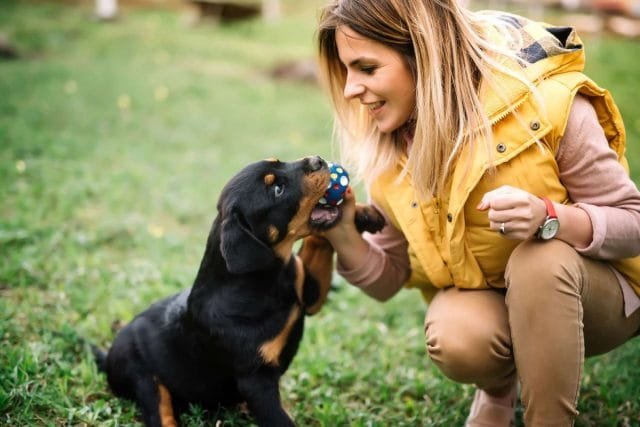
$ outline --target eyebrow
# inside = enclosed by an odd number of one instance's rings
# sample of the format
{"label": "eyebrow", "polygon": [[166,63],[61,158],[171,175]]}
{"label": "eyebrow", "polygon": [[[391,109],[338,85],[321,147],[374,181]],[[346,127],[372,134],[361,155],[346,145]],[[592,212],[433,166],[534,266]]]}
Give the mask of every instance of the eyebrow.
{"label": "eyebrow", "polygon": [[365,57],[361,57],[355,59],[350,62],[349,62],[348,66],[354,66],[358,65],[362,63],[371,62],[371,63],[376,62],[374,59]]}

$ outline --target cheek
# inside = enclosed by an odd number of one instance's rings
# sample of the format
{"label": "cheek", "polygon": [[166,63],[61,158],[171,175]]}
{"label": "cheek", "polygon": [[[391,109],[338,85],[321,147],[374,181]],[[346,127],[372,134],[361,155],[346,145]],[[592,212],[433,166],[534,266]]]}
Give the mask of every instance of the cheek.
{"label": "cheek", "polygon": [[406,118],[412,114],[415,108],[416,103],[415,92],[415,88],[412,84],[402,88],[404,89],[401,95],[400,94],[400,99],[402,99],[402,114],[407,116]]}
{"label": "cheek", "polygon": [[412,108],[415,103],[415,85],[413,77],[407,69],[403,68],[404,69],[396,69],[393,73],[389,73],[386,77],[387,93],[394,99],[396,106],[405,110],[407,105],[411,105]]}
{"label": "cheek", "polygon": [[403,95],[407,101],[407,103],[415,104],[415,98],[416,86],[412,75],[407,72],[403,77],[401,81],[405,83],[402,88]]}

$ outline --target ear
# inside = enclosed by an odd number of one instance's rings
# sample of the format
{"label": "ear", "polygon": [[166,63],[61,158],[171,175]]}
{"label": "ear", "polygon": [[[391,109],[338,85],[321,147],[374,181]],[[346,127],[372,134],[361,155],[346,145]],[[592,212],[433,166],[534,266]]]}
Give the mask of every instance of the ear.
{"label": "ear", "polygon": [[221,228],[221,252],[226,264],[228,271],[234,274],[242,274],[266,268],[275,259],[275,255],[272,249],[261,241],[245,226],[236,212],[233,212],[222,221]]}

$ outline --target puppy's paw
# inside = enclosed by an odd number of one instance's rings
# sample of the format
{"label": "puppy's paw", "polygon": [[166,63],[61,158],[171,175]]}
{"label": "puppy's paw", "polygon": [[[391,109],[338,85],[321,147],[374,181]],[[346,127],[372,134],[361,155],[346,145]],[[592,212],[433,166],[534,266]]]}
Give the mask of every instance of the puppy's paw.
{"label": "puppy's paw", "polygon": [[372,205],[356,204],[355,224],[357,229],[360,233],[364,232],[375,233],[381,231],[386,224],[386,220],[380,211]]}

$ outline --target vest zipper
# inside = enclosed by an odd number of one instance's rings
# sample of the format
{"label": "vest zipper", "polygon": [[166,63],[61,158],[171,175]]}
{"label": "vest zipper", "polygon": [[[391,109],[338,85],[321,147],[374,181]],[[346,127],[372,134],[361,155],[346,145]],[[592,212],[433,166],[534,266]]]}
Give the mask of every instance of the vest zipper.
{"label": "vest zipper", "polygon": [[527,97],[528,96],[526,96],[520,97],[522,98],[510,106],[504,111],[496,116],[492,119],[490,119],[490,122],[491,126],[494,126],[499,122],[505,118],[510,114],[516,110],[526,101]]}

